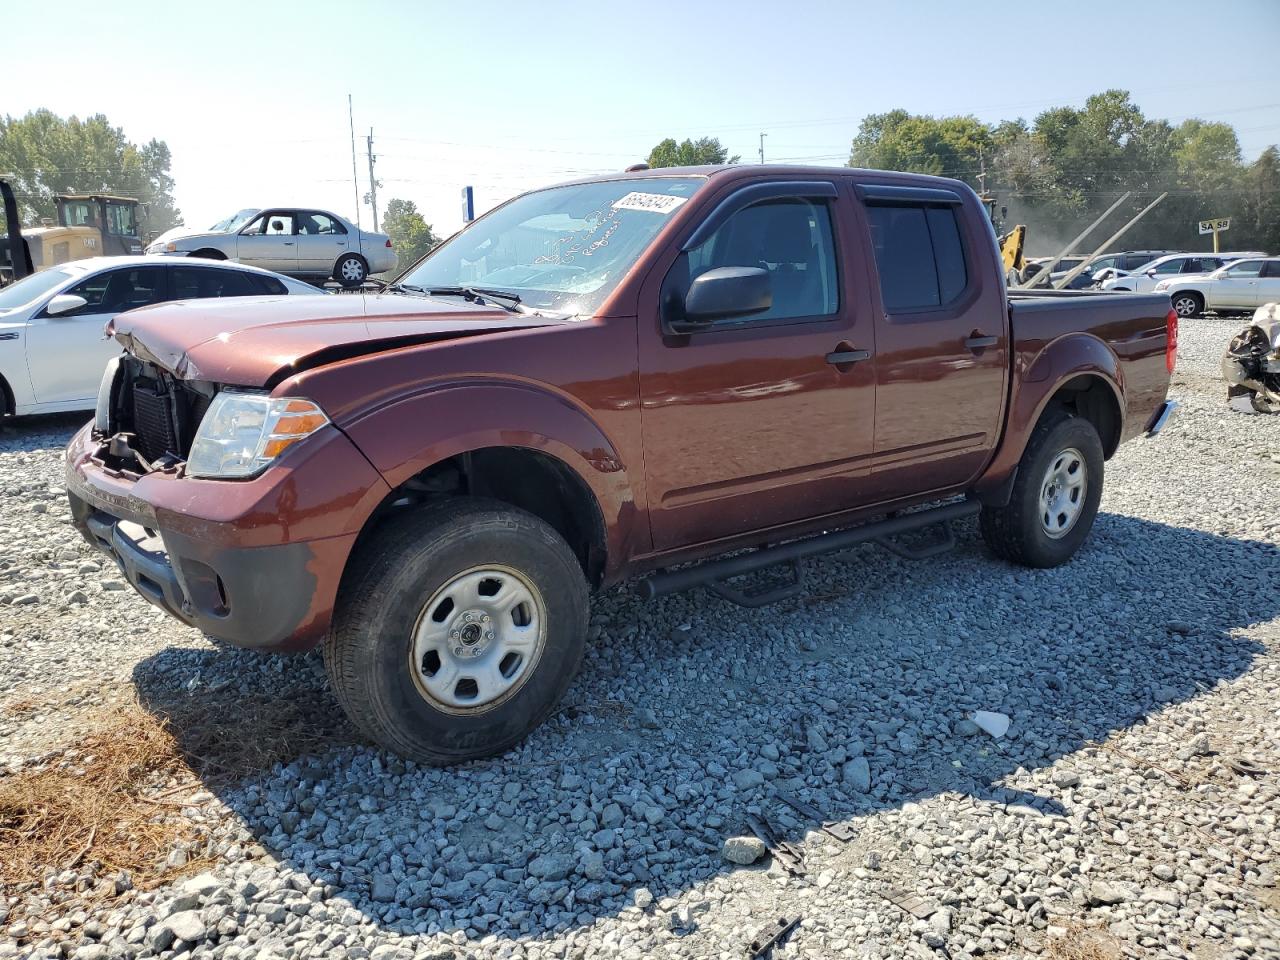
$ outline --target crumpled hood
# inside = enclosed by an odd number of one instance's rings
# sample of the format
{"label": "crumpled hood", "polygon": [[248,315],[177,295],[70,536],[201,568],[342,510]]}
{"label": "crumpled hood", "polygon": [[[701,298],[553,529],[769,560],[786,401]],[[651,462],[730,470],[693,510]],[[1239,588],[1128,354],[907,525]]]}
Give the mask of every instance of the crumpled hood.
{"label": "crumpled hood", "polygon": [[323,361],[326,355],[336,358],[418,343],[511,330],[564,324],[565,320],[535,316],[521,316],[488,306],[398,295],[333,295],[322,297],[275,297],[177,301],[134,310],[117,316],[107,329],[127,351],[183,378],[257,388]]}

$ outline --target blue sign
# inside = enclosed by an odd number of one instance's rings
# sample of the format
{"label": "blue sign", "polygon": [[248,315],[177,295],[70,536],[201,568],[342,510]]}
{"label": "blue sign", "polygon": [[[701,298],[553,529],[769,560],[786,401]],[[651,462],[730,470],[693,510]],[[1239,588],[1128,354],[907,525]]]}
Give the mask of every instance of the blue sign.
{"label": "blue sign", "polygon": [[473,189],[471,186],[467,186],[462,189],[462,211],[464,223],[469,223],[475,219]]}

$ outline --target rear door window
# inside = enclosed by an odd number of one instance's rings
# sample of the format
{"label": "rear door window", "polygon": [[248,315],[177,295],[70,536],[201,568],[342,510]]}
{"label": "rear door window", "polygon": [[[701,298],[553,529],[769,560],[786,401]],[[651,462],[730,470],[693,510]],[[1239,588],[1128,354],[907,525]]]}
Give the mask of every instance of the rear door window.
{"label": "rear door window", "polygon": [[173,299],[200,299],[257,295],[261,292],[252,282],[246,272],[217,268],[204,268],[180,266],[172,268],[173,282]]}
{"label": "rear door window", "polygon": [[884,306],[887,312],[908,312],[944,306],[956,300],[969,284],[963,245],[954,208],[948,205],[872,204],[867,205],[867,210]]}

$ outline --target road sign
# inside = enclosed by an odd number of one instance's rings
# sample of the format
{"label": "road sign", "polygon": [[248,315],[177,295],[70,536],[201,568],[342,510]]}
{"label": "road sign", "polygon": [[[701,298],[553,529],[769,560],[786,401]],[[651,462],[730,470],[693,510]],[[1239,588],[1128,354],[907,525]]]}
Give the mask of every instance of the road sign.
{"label": "road sign", "polygon": [[1215,234],[1229,229],[1231,220],[1230,218],[1220,218],[1215,219],[1199,221],[1199,234],[1204,235]]}
{"label": "road sign", "polygon": [[467,186],[462,189],[462,211],[464,223],[469,223],[475,219],[473,189],[471,186]]}

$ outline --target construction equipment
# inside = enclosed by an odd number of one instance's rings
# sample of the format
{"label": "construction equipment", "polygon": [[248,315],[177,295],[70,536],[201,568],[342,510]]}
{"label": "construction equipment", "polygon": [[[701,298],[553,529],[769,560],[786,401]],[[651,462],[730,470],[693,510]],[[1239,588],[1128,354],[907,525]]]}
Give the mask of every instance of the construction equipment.
{"label": "construction equipment", "polygon": [[1012,271],[1015,277],[1020,275],[1025,265],[1023,254],[1027,227],[1022,224],[1015,225],[1009,232],[999,234],[1001,228],[1007,215],[1007,207],[1000,207],[997,216],[997,200],[995,196],[984,192],[978,197],[986,209],[989,217],[998,234],[998,242],[1006,276]]}
{"label": "construction equipment", "polygon": [[70,261],[99,256],[117,256],[143,253],[143,243],[138,223],[141,204],[134,198],[97,194],[68,194],[56,196],[57,222],[46,218],[39,227],[21,230],[19,239],[14,239],[19,230],[16,202],[12,212],[7,211],[12,189],[0,178],[5,193],[8,240],[0,251],[0,285],[21,278],[27,271],[15,269],[12,251],[25,245],[25,257],[31,268],[37,271]]}

